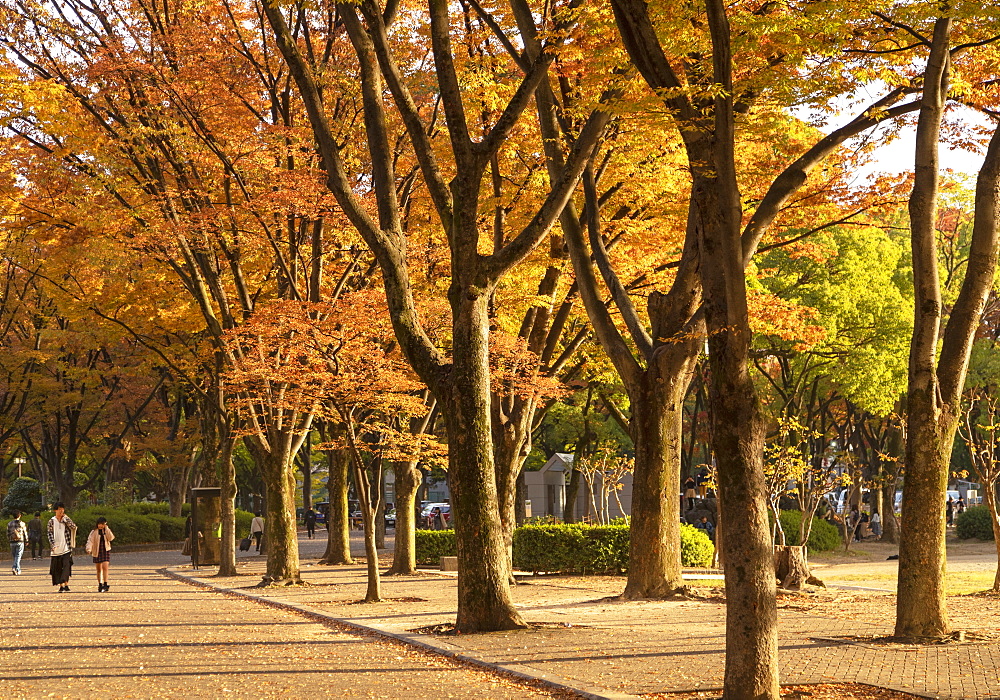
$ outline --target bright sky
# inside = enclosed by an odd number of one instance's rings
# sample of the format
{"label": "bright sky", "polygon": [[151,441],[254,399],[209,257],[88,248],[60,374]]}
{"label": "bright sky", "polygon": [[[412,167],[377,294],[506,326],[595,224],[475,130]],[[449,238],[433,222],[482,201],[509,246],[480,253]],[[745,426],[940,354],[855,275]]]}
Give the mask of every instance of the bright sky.
{"label": "bright sky", "polygon": [[[897,174],[913,169],[915,141],[915,126],[907,126],[893,141],[878,148],[873,154],[873,162],[858,173],[862,178],[877,172]],[[983,154],[972,152],[962,149],[954,149],[942,143],[939,154],[942,169],[949,169],[975,177],[984,159]],[[991,128],[996,128],[987,117],[977,111],[964,107],[953,107],[948,110],[946,118],[950,121]],[[821,129],[827,133],[857,115],[857,102],[854,109],[845,109],[841,119],[831,120],[829,125]],[[874,98],[864,103],[869,104]]]}

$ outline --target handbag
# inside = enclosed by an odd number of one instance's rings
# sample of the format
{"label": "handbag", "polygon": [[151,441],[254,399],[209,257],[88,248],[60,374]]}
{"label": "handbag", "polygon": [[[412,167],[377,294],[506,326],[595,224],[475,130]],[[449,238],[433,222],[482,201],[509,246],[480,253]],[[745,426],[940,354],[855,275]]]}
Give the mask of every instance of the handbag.
{"label": "handbag", "polygon": [[190,556],[191,552],[191,538],[187,537],[184,541],[181,552],[182,556]]}

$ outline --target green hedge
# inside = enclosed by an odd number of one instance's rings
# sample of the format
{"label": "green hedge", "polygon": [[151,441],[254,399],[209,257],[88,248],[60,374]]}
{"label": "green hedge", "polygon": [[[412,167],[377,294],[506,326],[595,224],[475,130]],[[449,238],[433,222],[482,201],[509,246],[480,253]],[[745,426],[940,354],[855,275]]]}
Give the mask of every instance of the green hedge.
{"label": "green hedge", "polygon": [[956,534],[961,539],[977,538],[984,541],[993,540],[994,536],[989,510],[987,506],[982,505],[970,507],[956,517]]}
{"label": "green hedge", "polygon": [[416,562],[421,565],[438,565],[440,556],[457,556],[457,546],[453,530],[429,530],[419,529],[415,531],[416,555]]}
{"label": "green hedge", "polygon": [[[90,531],[94,529],[98,517],[104,516],[115,535],[115,543],[120,545],[129,544],[145,544],[159,542],[178,542],[184,539],[186,517],[170,517],[167,504],[139,503],[119,507],[97,506],[75,509],[68,514],[78,526],[77,545],[83,546]],[[237,540],[248,535],[253,514],[246,511],[236,510],[236,528]],[[40,515],[44,527],[53,514],[50,510]],[[31,520],[30,514],[24,521]]]}
{"label": "green hedge", "polygon": [[[513,545],[514,565],[518,570],[574,573],[621,573],[627,571],[629,546],[629,528],[627,524],[614,524],[606,526],[595,526],[579,524],[547,524],[543,525],[526,525],[515,529]],[[441,556],[455,556],[457,552],[454,531],[416,530],[416,560],[420,565],[437,565]],[[690,525],[681,525],[681,557],[683,566],[711,566],[714,550],[712,542],[704,532]]]}
{"label": "green hedge", "polygon": [[714,557],[714,544],[705,531],[692,525],[681,524],[681,560],[683,566],[694,567],[711,567]]}
{"label": "green hedge", "polygon": [[250,535],[251,522],[255,515],[251,512],[237,509],[235,514],[236,520],[236,535],[237,539],[241,539]]}
{"label": "green hedge", "polygon": [[[807,545],[808,549],[813,552],[830,551],[835,549],[842,545],[842,540],[838,528],[825,520],[814,517]],[[803,512],[796,510],[780,511],[780,521],[786,537],[786,542],[790,545],[798,545],[798,534]]]}
{"label": "green hedge", "polygon": [[169,542],[174,542],[184,540],[185,521],[187,519],[179,516],[175,517],[163,514],[153,512],[144,517],[146,517],[159,523],[160,527],[160,541]]}
{"label": "green hedge", "polygon": [[116,538],[114,542],[119,545],[153,543],[161,540],[160,523],[148,516],[141,515],[124,510],[99,506],[90,508],[82,509],[70,514],[70,516],[78,526],[77,544],[82,546],[90,532],[96,527],[97,518],[101,516],[105,517]]}

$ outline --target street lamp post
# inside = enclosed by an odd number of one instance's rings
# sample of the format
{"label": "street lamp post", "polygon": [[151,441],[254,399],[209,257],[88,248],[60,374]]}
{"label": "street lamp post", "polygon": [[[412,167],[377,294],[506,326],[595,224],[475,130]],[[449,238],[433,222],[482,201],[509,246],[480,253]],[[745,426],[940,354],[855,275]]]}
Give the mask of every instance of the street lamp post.
{"label": "street lamp post", "polygon": [[26,463],[26,459],[22,457],[14,457],[13,462],[17,465],[18,471],[18,478],[22,478],[22,466]]}

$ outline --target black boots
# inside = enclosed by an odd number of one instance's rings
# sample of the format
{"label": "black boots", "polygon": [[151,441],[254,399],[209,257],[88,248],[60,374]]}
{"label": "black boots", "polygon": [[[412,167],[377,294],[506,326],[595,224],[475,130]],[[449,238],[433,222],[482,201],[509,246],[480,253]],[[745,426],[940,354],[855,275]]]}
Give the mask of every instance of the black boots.
{"label": "black boots", "polygon": [[105,592],[109,591],[109,584],[106,582],[102,583],[99,583],[98,590],[98,592]]}

